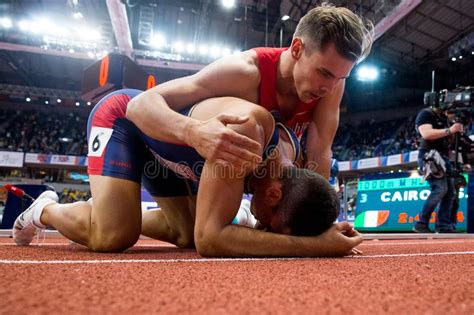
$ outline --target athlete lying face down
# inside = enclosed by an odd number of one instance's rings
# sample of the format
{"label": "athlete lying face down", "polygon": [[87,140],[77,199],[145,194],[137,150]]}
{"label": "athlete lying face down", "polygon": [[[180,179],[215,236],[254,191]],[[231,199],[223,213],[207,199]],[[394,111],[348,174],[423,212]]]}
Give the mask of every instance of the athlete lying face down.
{"label": "athlete lying face down", "polygon": [[[89,145],[89,163],[88,168],[93,201],[59,205],[55,193],[46,192],[14,222],[14,240],[22,246],[30,243],[38,228],[53,227],[70,239],[97,251],[110,252],[123,250],[133,245],[142,234],[184,247],[196,246],[197,251],[204,256],[248,257],[269,256],[340,256],[358,252],[355,248],[363,239],[347,222],[333,224],[339,213],[339,202],[336,194],[324,178],[307,169],[298,168],[302,160],[298,142],[293,132],[275,121],[271,114],[262,107],[241,99],[229,97],[209,99],[185,109],[180,113],[198,121],[207,121],[213,117],[229,115],[243,118],[244,123],[227,125],[230,129],[259,143],[261,160],[242,164],[240,170],[221,160],[204,160],[193,148],[149,138],[126,117],[127,103],[142,92],[135,90],[120,90],[105,97],[91,113],[88,129]],[[238,210],[245,188],[253,194],[251,209],[258,220],[261,230],[231,224]],[[140,189],[142,184],[155,198],[162,210],[142,212],[140,206]]]}

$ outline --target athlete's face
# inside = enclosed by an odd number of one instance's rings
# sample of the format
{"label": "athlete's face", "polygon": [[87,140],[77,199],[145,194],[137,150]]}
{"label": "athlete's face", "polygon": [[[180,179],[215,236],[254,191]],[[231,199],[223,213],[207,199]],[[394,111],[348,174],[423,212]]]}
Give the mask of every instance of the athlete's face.
{"label": "athlete's face", "polygon": [[336,50],[335,45],[331,43],[326,46],[324,50],[319,50],[309,51],[300,38],[294,38],[291,49],[291,54],[296,60],[293,71],[293,75],[296,91],[300,100],[307,103],[320,98],[332,92],[335,87],[348,77],[354,65],[353,62],[341,56]]}
{"label": "athlete's face", "polygon": [[275,214],[275,210],[281,199],[283,195],[282,191],[282,187],[280,182],[275,180],[267,180],[269,179],[260,181],[254,192],[252,199],[250,208],[253,215],[259,222],[262,227],[267,230],[279,233],[281,233],[276,226],[278,225],[276,220],[274,216]]}
{"label": "athlete's face", "polygon": [[271,227],[271,223],[273,215],[273,211],[271,206],[269,206],[267,202],[266,202],[261,194],[257,193],[253,195],[250,208],[252,213],[254,216],[258,221],[263,228],[268,229]]}

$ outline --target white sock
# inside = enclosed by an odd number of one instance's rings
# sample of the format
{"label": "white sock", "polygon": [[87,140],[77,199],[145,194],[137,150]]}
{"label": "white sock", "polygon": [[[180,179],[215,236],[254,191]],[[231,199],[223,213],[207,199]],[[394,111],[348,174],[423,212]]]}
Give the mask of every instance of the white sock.
{"label": "white sock", "polygon": [[40,219],[43,211],[46,206],[50,204],[57,203],[54,201],[49,199],[45,199],[43,200],[39,200],[37,204],[33,210],[33,224],[39,228],[43,229],[47,227],[47,226],[42,223],[41,223]]}

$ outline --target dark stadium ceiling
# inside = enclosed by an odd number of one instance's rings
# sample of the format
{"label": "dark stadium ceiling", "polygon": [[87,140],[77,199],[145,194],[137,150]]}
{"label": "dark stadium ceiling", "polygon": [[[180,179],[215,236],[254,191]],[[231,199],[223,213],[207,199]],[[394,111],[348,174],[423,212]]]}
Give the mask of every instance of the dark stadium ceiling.
{"label": "dark stadium ceiling", "polygon": [[[236,6],[229,10],[222,7],[220,0],[122,0],[2,0],[0,4],[0,18],[9,17],[14,25],[9,28],[0,28],[0,83],[75,90],[79,90],[82,69],[96,60],[105,51],[121,52],[130,55],[149,72],[155,73],[159,82],[192,73],[213,59],[195,53],[196,57],[176,53],[176,48],[156,54],[151,42],[151,33],[162,33],[170,43],[179,39],[185,46],[192,42],[197,50],[199,45],[226,47],[230,50],[242,50],[259,46],[279,46],[281,33],[283,45],[288,45],[297,22],[304,13],[323,1],[267,0],[236,0]],[[376,26],[377,39],[369,60],[395,73],[412,73],[423,69],[436,68],[449,73],[453,70],[447,48],[474,31],[474,0],[360,0],[356,1],[334,0],[336,6],[345,6],[371,20]],[[38,30],[20,30],[15,25],[22,19],[32,19],[42,16],[54,21],[49,25],[60,34],[66,28],[78,30],[80,25],[87,25],[101,31],[100,43],[88,47],[74,47],[75,35],[71,35],[68,42],[56,42],[37,35]],[[465,58],[453,68],[462,70],[463,81],[474,79],[472,63]],[[83,19],[76,20],[71,16],[80,12]],[[406,80],[406,85],[416,84],[412,77]],[[280,18],[288,14],[291,18],[283,23]],[[94,32],[84,30],[80,36]]]}

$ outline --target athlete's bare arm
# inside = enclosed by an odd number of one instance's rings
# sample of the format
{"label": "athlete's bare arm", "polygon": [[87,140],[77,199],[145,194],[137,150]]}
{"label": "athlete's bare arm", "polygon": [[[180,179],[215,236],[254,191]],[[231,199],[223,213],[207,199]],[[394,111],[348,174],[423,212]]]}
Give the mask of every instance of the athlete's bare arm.
{"label": "athlete's bare arm", "polygon": [[192,146],[204,157],[213,161],[222,159],[237,165],[259,158],[256,153],[260,148],[258,143],[225,127],[229,123],[236,124],[245,122],[246,118],[233,115],[223,115],[204,121],[195,120],[181,115],[176,112],[188,106],[209,98],[220,96],[233,96],[256,102],[260,77],[258,69],[255,63],[256,55],[255,51],[248,51],[236,56],[231,56],[223,58],[209,65],[196,74],[161,84],[143,93],[130,101],[127,110],[127,118],[133,122],[147,135],[153,138]]}
{"label": "athlete's bare arm", "polygon": [[[244,182],[244,176],[238,176],[229,168],[224,169],[214,161],[206,161],[201,178],[198,192],[194,238],[197,250],[203,256],[249,257],[276,256],[281,257],[295,256],[299,257],[318,256],[343,256],[353,252],[353,248],[362,241],[362,237],[345,222],[333,225],[327,232],[315,237],[298,237],[261,231],[231,224],[238,210],[242,197]],[[270,131],[268,126],[273,124],[272,119],[269,113],[262,109],[256,110],[257,114],[252,116],[246,124],[231,126],[234,130],[258,141],[262,145],[267,141]],[[249,169],[247,173],[253,171]]]}
{"label": "athlete's bare arm", "polygon": [[334,88],[334,91],[320,100],[314,110],[313,117],[313,121],[310,125],[308,131],[306,151],[306,167],[318,173],[322,176],[328,179],[330,172],[330,162],[332,155],[331,147],[339,124],[339,109],[344,90],[344,80]]}

